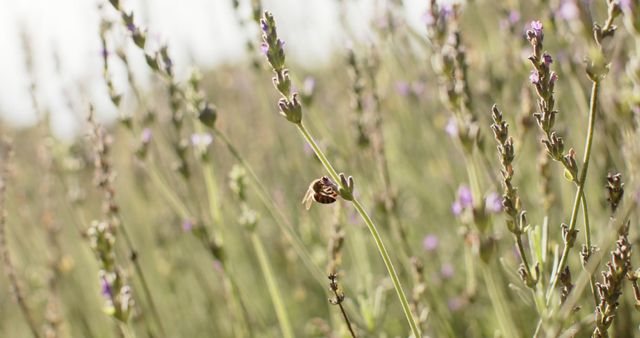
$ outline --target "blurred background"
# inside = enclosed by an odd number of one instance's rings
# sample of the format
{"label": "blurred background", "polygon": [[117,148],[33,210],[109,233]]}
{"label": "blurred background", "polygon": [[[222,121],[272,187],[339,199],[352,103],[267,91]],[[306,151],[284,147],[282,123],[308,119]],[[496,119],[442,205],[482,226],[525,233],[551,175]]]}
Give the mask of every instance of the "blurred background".
{"label": "blurred background", "polygon": [[[30,84],[25,62],[25,46],[33,52],[33,68],[39,84],[36,94],[51,110],[51,124],[56,136],[68,139],[77,136],[79,125],[78,116],[65,105],[64,91],[72,91],[80,85],[96,104],[98,114],[108,120],[116,116],[114,106],[110,104],[101,77],[101,48],[99,38],[100,1],[72,0],[31,0],[17,1],[3,0],[0,15],[0,44],[3,50],[0,65],[0,114],[7,123],[17,126],[32,126],[37,118],[30,99]],[[257,36],[257,27],[241,27],[231,1],[185,0],[178,4],[169,0],[139,1],[126,0],[123,4],[134,11],[149,29],[150,38],[154,44],[168,44],[174,57],[178,75],[184,77],[191,64],[207,70],[221,64],[240,64],[247,60],[246,39]],[[384,14],[380,8],[384,1],[334,1],[314,0],[304,1],[264,1],[264,6],[279,15],[283,39],[289,42],[288,53],[296,63],[306,66],[327,64],[333,53],[342,50],[353,40],[371,40],[374,36],[369,28],[370,23],[384,24]],[[422,0],[405,0],[406,23],[422,29],[420,20],[428,6]],[[340,12],[343,5],[347,11],[355,13],[347,22],[351,33],[347,37],[340,27]],[[249,2],[240,2],[239,15],[249,20],[252,15]],[[143,59],[132,58],[133,70],[140,75],[145,67]],[[121,72],[114,75],[115,84],[122,85],[127,79]],[[149,79],[140,76],[141,84],[147,88]]]}
{"label": "blurred background", "polygon": [[[619,28],[603,49],[611,66],[600,91],[589,175],[585,188],[593,242],[601,249],[595,278],[599,283],[617,233],[611,224],[614,176],[627,190],[620,209],[632,208],[640,170],[640,8],[638,1],[526,0],[519,1],[327,0],[122,0],[118,11],[115,0],[0,0],[0,133],[14,141],[11,158],[0,142],[0,178],[7,188],[0,206],[8,215],[0,233],[3,262],[0,283],[0,337],[91,337],[351,337],[327,278],[336,272],[346,311],[358,337],[408,337],[409,329],[391,280],[367,226],[349,202],[341,198],[330,204],[313,203],[308,211],[301,202],[313,181],[328,173],[296,127],[280,116],[273,70],[263,54],[259,20],[263,10],[273,11],[293,89],[300,94],[304,124],[338,171],[355,177],[355,193],[378,227],[425,337],[531,337],[540,319],[560,304],[561,287],[552,291],[548,310],[544,296],[563,245],[562,223],[569,223],[577,189],[560,164],[549,158],[533,113],[538,112],[540,74],[532,70],[527,29],[544,30],[545,65],[555,72],[554,83],[555,132],[564,138],[563,154],[583,158],[592,84],[585,72],[585,59],[600,55],[593,38],[593,24],[606,22],[609,6],[626,5],[614,22]],[[501,109],[516,148],[512,161],[520,211],[526,211],[522,250],[541,269],[536,290],[523,283],[520,253],[503,211],[503,167],[492,128],[494,103]],[[577,218],[578,239],[567,261],[574,279],[563,285],[565,292],[576,283],[575,310],[561,320],[569,335],[587,336],[593,333],[596,307],[582,266],[583,218]],[[624,338],[636,332],[640,317],[631,285],[625,284],[611,334]],[[637,212],[633,211],[629,241],[638,247]],[[135,25],[121,18],[133,10]]]}

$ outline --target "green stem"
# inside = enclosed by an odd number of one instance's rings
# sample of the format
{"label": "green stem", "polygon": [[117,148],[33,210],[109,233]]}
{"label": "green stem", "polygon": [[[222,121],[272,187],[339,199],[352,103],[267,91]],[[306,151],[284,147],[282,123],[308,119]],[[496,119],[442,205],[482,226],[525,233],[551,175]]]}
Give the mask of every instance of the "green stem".
{"label": "green stem", "polygon": [[175,211],[179,213],[183,220],[188,220],[191,216],[191,214],[186,206],[176,195],[173,191],[168,185],[162,178],[158,172],[153,166],[149,165],[147,168],[150,177],[158,188],[164,196],[168,203],[172,206]]}
{"label": "green stem", "polygon": [[[162,178],[156,169],[155,166],[149,165],[148,168],[149,175],[153,181],[175,212],[184,220],[190,219],[192,217],[187,207]],[[247,313],[244,308],[244,304],[239,294],[237,284],[233,278],[232,274],[230,272],[225,274],[231,286],[233,301],[241,308],[241,312],[236,309],[236,306],[231,306],[236,313],[236,317],[243,318],[250,331],[251,329],[251,324]],[[208,244],[205,240],[202,245],[208,250]],[[208,199],[213,207],[212,199]],[[208,189],[211,189],[208,182],[207,184]],[[222,262],[223,266],[227,264],[226,262]],[[223,238],[219,233],[219,239]],[[225,267],[225,271],[228,271],[228,267]],[[207,167],[202,169],[207,171]],[[209,171],[211,174],[213,177],[213,172]],[[236,326],[240,328],[241,324]]]}
{"label": "green stem", "polygon": [[120,328],[120,331],[123,337],[126,338],[136,338],[136,335],[134,330],[127,324],[123,323],[119,323],[118,327]]}
{"label": "green stem", "polygon": [[[585,151],[583,161],[582,169],[577,183],[578,187],[574,201],[570,223],[568,227],[569,231],[573,231],[576,225],[579,206],[581,200],[584,194],[584,187],[588,170],[592,147],[594,132],[594,128],[597,109],[597,98],[599,90],[599,80],[593,81],[590,102],[588,128],[585,146]],[[547,292],[546,301],[548,306],[552,294],[557,285],[562,268],[566,265],[568,254],[571,248],[566,242],[552,282]],[[587,239],[591,244],[589,229],[585,229]]]}
{"label": "green stem", "polygon": [[[420,331],[411,311],[408,301],[394,267],[389,256],[376,227],[370,217],[356,198],[354,197],[351,202],[366,224],[373,237],[375,242],[393,283],[396,292],[400,301],[407,320],[411,328],[412,333],[415,338],[421,337]],[[313,138],[302,123],[296,125],[308,143],[312,148],[333,180],[342,186],[342,184],[338,174],[324,154],[318,146]]]}
{"label": "green stem", "polygon": [[[587,248],[591,254],[592,241],[591,243],[590,225],[588,213],[588,209],[585,192],[584,191],[581,200],[583,213],[583,217],[585,225],[584,234],[585,232],[585,244]],[[595,305],[597,307],[599,303],[598,296],[595,284],[595,280],[594,275],[590,273],[589,275],[590,281],[590,286]],[[584,266],[586,272],[586,263]]]}
{"label": "green stem", "polygon": [[489,297],[495,312],[498,323],[502,331],[504,337],[519,337],[518,332],[514,325],[514,321],[506,303],[506,298],[502,290],[495,281],[494,276],[495,272],[491,268],[489,264],[481,263],[481,270],[486,284]]}
{"label": "green stem", "polygon": [[124,225],[124,222],[120,221],[120,227],[119,227],[125,239],[126,244],[130,252],[130,259],[132,262],[137,275],[139,278],[145,297],[147,301],[153,317],[163,337],[167,337],[164,327],[163,322],[161,318],[158,310],[156,306],[149,287],[145,276],[143,272],[142,267],[139,261],[140,258],[138,253],[133,244],[133,242],[127,231],[127,229]]}
{"label": "green stem", "polygon": [[297,235],[285,216],[270,197],[268,191],[264,186],[250,165],[233,145],[227,136],[223,132],[218,129],[213,129],[215,134],[225,145],[231,154],[242,166],[248,172],[254,183],[258,197],[276,223],[292,246],[295,252],[312,274],[316,280],[324,290],[326,283],[326,276],[322,271],[312,260],[302,241]]}
{"label": "green stem", "polygon": [[272,300],[280,327],[284,338],[293,338],[294,336],[293,332],[283,300],[268,259],[267,255],[260,237],[255,232],[251,232],[251,240],[255,251],[264,277],[267,284],[268,291]]}
{"label": "green stem", "polygon": [[466,282],[467,295],[470,297],[475,297],[477,286],[477,280],[475,266],[471,244],[465,245],[464,248],[465,267],[467,274],[466,278]]}
{"label": "green stem", "polygon": [[[529,264],[526,252],[525,252],[522,240],[522,234],[514,234],[515,239],[516,243],[522,262],[529,277],[533,279],[534,277],[532,274],[532,270],[530,268],[530,264]],[[534,276],[536,277],[534,278],[539,278],[539,276]]]}

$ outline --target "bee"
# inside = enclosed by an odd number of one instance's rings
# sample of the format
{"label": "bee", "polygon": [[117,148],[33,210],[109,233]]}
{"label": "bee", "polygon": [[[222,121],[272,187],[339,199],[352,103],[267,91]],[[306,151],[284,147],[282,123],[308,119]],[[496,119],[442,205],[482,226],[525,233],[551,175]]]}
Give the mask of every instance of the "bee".
{"label": "bee", "polygon": [[338,196],[338,188],[336,184],[330,180],[327,176],[324,176],[315,180],[310,184],[308,189],[301,203],[304,204],[306,209],[309,210],[313,202],[314,201],[323,204],[330,204],[335,202]]}

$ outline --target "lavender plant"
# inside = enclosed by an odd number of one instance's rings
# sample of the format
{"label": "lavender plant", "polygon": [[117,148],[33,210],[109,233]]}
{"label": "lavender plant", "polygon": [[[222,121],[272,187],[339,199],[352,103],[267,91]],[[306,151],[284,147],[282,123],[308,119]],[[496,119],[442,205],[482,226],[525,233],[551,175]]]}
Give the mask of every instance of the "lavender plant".
{"label": "lavender plant", "polygon": [[282,96],[278,102],[280,113],[284,118],[296,126],[316,155],[320,160],[332,179],[339,184],[338,190],[341,197],[346,200],[351,202],[369,228],[390,276],[408,322],[414,337],[420,337],[420,332],[412,313],[406,296],[388,253],[375,225],[367,213],[354,195],[354,181],[351,176],[347,179],[345,175],[337,173],[302,122],[302,105],[299,99],[299,94],[292,91],[289,71],[285,67],[284,41],[278,37],[274,18],[271,13],[265,12],[261,21],[262,36],[263,42],[261,48],[274,72],[273,84]]}
{"label": "lavender plant", "polygon": [[[3,46],[22,48],[24,78],[10,76],[11,89],[0,92],[0,137],[13,139],[11,160],[0,146],[0,252],[3,258],[0,298],[18,302],[0,302],[0,336],[89,337],[181,336],[196,337],[340,337],[344,336],[515,337],[624,337],[637,335],[640,301],[635,245],[640,157],[638,0],[467,2],[426,1],[422,18],[410,2],[349,2],[289,4],[273,8],[283,15],[277,26],[292,33],[285,46],[272,15],[263,13],[260,0],[238,0],[168,7],[176,12],[166,17],[164,4],[109,0],[97,9],[93,24],[75,23],[74,33],[93,32],[89,53],[77,59],[63,41],[47,44],[43,33],[29,19],[16,30],[20,39],[8,39]],[[35,120],[35,127],[5,123],[4,117],[18,115]],[[287,128],[271,114],[275,93],[279,112],[296,128]],[[96,106],[95,123],[83,124],[88,101]],[[29,95],[17,105],[3,102],[15,90]],[[273,72],[275,90],[257,80],[266,72]],[[95,137],[56,137],[61,128]],[[326,24],[328,8],[335,9],[339,25]],[[80,60],[87,61],[82,78],[72,81]],[[168,20],[190,20],[172,33]],[[194,48],[189,42],[207,34],[213,37]],[[299,203],[307,184],[312,182],[305,197],[308,212]],[[201,64],[203,50],[216,54]],[[358,189],[346,173],[357,173]],[[495,145],[485,148],[488,132]],[[3,66],[12,66],[10,51]]]}

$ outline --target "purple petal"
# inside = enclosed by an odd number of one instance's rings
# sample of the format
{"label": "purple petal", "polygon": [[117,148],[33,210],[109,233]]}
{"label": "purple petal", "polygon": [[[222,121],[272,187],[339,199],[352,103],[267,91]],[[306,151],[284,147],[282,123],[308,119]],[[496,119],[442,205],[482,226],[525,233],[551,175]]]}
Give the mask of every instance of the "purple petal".
{"label": "purple petal", "polygon": [[537,70],[532,70],[531,75],[530,73],[529,79],[532,84],[538,84],[539,82],[539,74]]}
{"label": "purple petal", "polygon": [[423,242],[423,247],[426,251],[430,252],[434,251],[438,248],[439,242],[439,238],[435,235],[431,234],[424,237]]}
{"label": "purple petal", "polygon": [[497,194],[498,193],[493,192],[488,195],[487,196],[485,200],[485,209],[490,213],[497,213],[501,212],[503,207],[502,202],[502,197]]}
{"label": "purple petal", "polygon": [[470,207],[471,207],[473,203],[473,199],[471,190],[467,186],[463,185],[459,187],[458,192],[458,200],[463,208]]}

